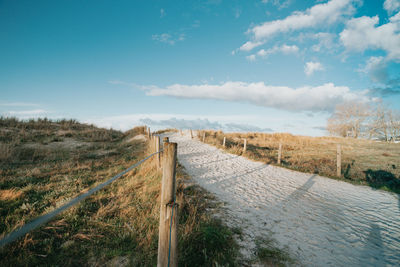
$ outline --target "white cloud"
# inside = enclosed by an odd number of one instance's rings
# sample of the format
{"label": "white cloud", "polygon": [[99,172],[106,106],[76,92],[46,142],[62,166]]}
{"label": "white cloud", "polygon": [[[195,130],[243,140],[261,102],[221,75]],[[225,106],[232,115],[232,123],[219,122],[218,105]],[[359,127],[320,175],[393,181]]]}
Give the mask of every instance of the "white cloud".
{"label": "white cloud", "polygon": [[[202,115],[164,114],[132,114],[112,116],[105,117],[91,118],[84,120],[84,123],[94,124],[101,127],[108,128],[112,128],[125,131],[137,126],[146,124],[151,127],[151,130],[158,130],[167,128],[188,129],[210,129],[221,130],[229,132],[238,131],[260,131],[269,132],[273,129],[258,126],[253,124],[258,124],[262,121],[263,117],[253,116],[243,116],[239,115],[233,116],[206,116]],[[277,122],[281,122],[280,118],[278,121],[270,120],[267,124],[272,124],[277,125]]]}
{"label": "white cloud", "polygon": [[266,57],[272,54],[274,54],[280,52],[287,55],[288,54],[296,54],[299,50],[299,48],[295,45],[287,45],[285,44],[281,46],[275,46],[272,48],[266,50],[264,49],[259,50],[257,53],[258,56],[262,57]]}
{"label": "white cloud", "polygon": [[285,44],[283,45],[279,48],[279,51],[283,52],[285,54],[293,53],[297,53],[299,50],[299,48],[295,45],[290,45],[292,46],[288,45]]}
{"label": "white cloud", "polygon": [[265,4],[268,3],[274,4],[273,5],[278,7],[278,9],[283,9],[289,7],[289,6],[292,2],[292,0],[284,0],[286,1],[278,0],[262,0],[261,2]]}
{"label": "white cloud", "polygon": [[324,69],[323,65],[319,62],[307,62],[304,68],[304,71],[307,76],[313,75],[312,74],[316,71],[320,71],[324,70]]}
{"label": "white cloud", "polygon": [[7,113],[12,116],[21,116],[34,115],[38,115],[48,113],[45,110],[41,109],[36,109],[34,110],[15,111],[8,111]]}
{"label": "white cloud", "polygon": [[237,82],[226,82],[219,85],[211,85],[207,84],[197,85],[189,85],[175,84],[162,88],[155,86],[141,86],[146,90],[146,94],[152,96],[170,96],[180,98],[205,99],[213,99],[237,102],[245,102],[260,106],[269,107],[285,110],[294,111],[331,111],[339,103],[352,100],[365,101],[370,101],[367,95],[367,91],[359,92],[351,92],[349,88],[345,86],[336,86],[332,83],[327,83],[320,86],[305,86],[297,88],[292,88],[284,86],[274,86],[266,85],[262,82],[255,83]]}
{"label": "white cloud", "polygon": [[185,36],[184,34],[180,34],[175,36],[170,35],[172,34],[167,33],[164,33],[160,34],[156,34],[152,35],[152,39],[159,42],[166,43],[172,45],[174,45],[177,41],[181,41],[185,40]]}
{"label": "white cloud", "polygon": [[20,119],[26,119],[35,118],[44,117],[48,116],[49,112],[45,110],[41,109],[35,109],[33,110],[28,110],[10,111],[4,112],[2,115],[6,117],[16,117]]}
{"label": "white cloud", "polygon": [[384,5],[383,4],[385,11],[386,9],[389,14],[390,14],[396,11],[400,10],[400,0],[385,0]]}
{"label": "white cloud", "polygon": [[312,38],[317,39],[318,41],[318,43],[312,46],[312,50],[319,52],[324,48],[328,50],[328,51],[332,49],[335,45],[334,42],[335,34],[324,32],[318,32],[320,33],[313,34]]}
{"label": "white cloud", "polygon": [[270,132],[273,130],[269,128],[261,128],[253,125],[237,123],[221,123],[217,121],[209,121],[207,118],[203,119],[198,118],[194,119],[186,119],[173,117],[168,119],[160,120],[156,120],[147,117],[139,120],[142,124],[149,125],[156,129],[161,128],[190,129],[196,130],[197,129],[206,129],[221,130],[227,132]]}
{"label": "white cloud", "polygon": [[355,51],[362,52],[368,49],[380,49],[386,51],[388,59],[393,59],[400,60],[400,15],[398,14],[392,17],[389,22],[380,26],[376,26],[379,22],[379,16],[369,17],[365,16],[352,19],[347,22],[346,27],[340,34],[340,38],[343,44],[348,51]]}
{"label": "white cloud", "polygon": [[278,33],[281,33],[324,25],[329,25],[334,23],[343,18],[344,16],[352,14],[354,12],[354,8],[352,4],[353,0],[333,0],[322,4],[318,4],[310,8],[303,12],[296,11],[284,19],[265,22],[248,30],[248,32],[252,34],[252,41],[249,41],[243,45],[240,49],[246,51],[250,51],[255,47],[265,43],[265,40]]}
{"label": "white cloud", "polygon": [[254,54],[252,55],[246,56],[246,58],[248,61],[252,61],[251,62],[256,60],[256,56]]}
{"label": "white cloud", "polygon": [[252,49],[261,45],[265,43],[263,42],[256,42],[248,41],[239,48],[242,51],[251,51]]}
{"label": "white cloud", "polygon": [[7,103],[0,103],[0,106],[11,107],[37,107],[40,105],[38,104],[33,103],[19,102],[9,102]]}

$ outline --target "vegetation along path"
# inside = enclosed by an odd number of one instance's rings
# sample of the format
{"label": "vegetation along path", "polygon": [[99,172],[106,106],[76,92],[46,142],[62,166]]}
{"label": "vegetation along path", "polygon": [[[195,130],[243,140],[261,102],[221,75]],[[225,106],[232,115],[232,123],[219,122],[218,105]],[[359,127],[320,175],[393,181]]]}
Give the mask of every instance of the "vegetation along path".
{"label": "vegetation along path", "polygon": [[214,147],[190,138],[190,135],[172,134],[171,140],[178,143],[178,159],[192,177],[198,184],[214,194],[226,204],[225,215],[229,225],[241,227],[243,232],[242,251],[249,259],[253,256],[259,238],[266,240],[275,240],[278,246],[287,250],[293,258],[301,264],[323,266],[371,266],[396,265],[400,263],[400,200],[397,194],[355,185],[311,174],[297,172],[249,160],[243,157],[226,153]]}

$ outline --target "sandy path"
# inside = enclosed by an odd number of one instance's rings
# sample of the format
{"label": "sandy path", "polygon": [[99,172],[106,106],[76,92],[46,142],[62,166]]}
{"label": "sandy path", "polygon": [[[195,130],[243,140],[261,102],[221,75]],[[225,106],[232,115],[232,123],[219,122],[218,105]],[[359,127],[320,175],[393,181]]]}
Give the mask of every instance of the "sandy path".
{"label": "sandy path", "polygon": [[243,227],[245,237],[243,253],[250,258],[254,250],[254,239],[259,237],[276,239],[280,247],[288,247],[291,254],[302,264],[316,266],[381,266],[400,265],[400,201],[398,195],[376,190],[363,186],[358,186],[315,175],[293,171],[252,161],[242,157],[226,153],[212,146],[193,140],[187,135],[173,134],[169,140],[178,143],[178,159],[195,181],[201,186],[214,194],[226,204],[227,221],[230,225]]}

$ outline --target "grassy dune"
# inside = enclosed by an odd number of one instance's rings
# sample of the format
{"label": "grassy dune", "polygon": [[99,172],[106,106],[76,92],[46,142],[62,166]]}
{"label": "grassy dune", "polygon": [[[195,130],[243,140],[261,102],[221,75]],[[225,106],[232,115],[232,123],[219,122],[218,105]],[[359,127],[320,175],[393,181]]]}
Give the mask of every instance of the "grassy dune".
{"label": "grassy dune", "polygon": [[[294,136],[290,134],[236,133],[224,133],[220,131],[205,131],[206,135],[205,142],[227,150],[228,152],[239,155],[243,154],[243,139],[246,138],[247,142],[247,151],[244,155],[251,159],[264,162],[268,164],[277,164],[279,142],[283,144],[282,161],[281,166],[295,170],[306,172],[315,173],[336,179],[340,179],[359,184],[369,185],[373,187],[395,192],[400,193],[400,144],[389,143],[347,138]],[[341,144],[342,152],[342,173],[341,177],[336,177],[336,150],[337,144]],[[223,137],[226,136],[226,147],[222,148]],[[203,132],[199,132],[200,141],[202,140]]]}
{"label": "grassy dune", "polygon": [[[108,179],[149,154],[147,150],[148,142],[142,134],[145,129],[139,127],[124,133],[117,131],[98,128],[71,120],[65,120],[53,122],[46,119],[24,122],[13,119],[0,118],[0,238],[36,217],[52,210],[79,194]],[[156,169],[154,160],[148,160],[139,167],[89,198],[66,211],[48,223],[0,250],[0,266],[72,265],[109,266],[155,266],[157,257],[157,248],[161,173]],[[216,210],[217,206],[210,195],[199,187],[185,185],[189,178],[179,165],[177,174],[178,186],[177,198],[179,205],[179,266],[208,266],[227,265],[234,266],[239,264],[238,250],[233,231],[212,216],[212,210]]]}

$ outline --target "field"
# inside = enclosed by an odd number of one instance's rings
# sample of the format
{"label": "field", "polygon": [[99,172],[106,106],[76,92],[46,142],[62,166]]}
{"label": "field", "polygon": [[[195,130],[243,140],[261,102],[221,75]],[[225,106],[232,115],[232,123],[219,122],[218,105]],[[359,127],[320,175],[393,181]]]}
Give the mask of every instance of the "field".
{"label": "field", "polygon": [[[372,187],[400,193],[400,144],[373,141],[349,138],[296,136],[289,134],[239,133],[224,133],[220,131],[199,131],[199,138],[201,141],[205,132],[205,142],[216,146],[234,154],[243,155],[254,160],[277,165],[279,143],[282,143],[282,155],[281,166],[298,171],[313,173],[358,184],[368,185]],[[336,174],[336,154],[337,144],[341,144],[342,156],[342,161],[341,165],[342,173],[339,178]],[[247,139],[247,151],[243,154],[243,139]],[[226,137],[226,148],[222,147],[223,137]]]}
{"label": "field", "polygon": [[[139,127],[124,133],[79,123],[73,120],[50,121],[46,119],[23,121],[7,118],[0,118],[0,237],[18,228],[27,222],[60,206],[70,199],[104,181],[148,155],[148,142],[143,134],[144,128]],[[0,266],[74,265],[109,266],[155,266],[157,258],[157,249],[161,172],[156,169],[154,160],[148,160],[142,165],[86,200],[64,212],[53,220],[16,241],[0,249]],[[240,235],[240,230],[227,228],[223,223],[212,216],[212,211],[218,209],[218,202],[210,195],[199,187],[185,184],[189,180],[182,167],[178,166],[177,180],[178,184],[177,200],[179,204],[179,266],[196,266],[239,265],[238,247],[234,237]]]}

